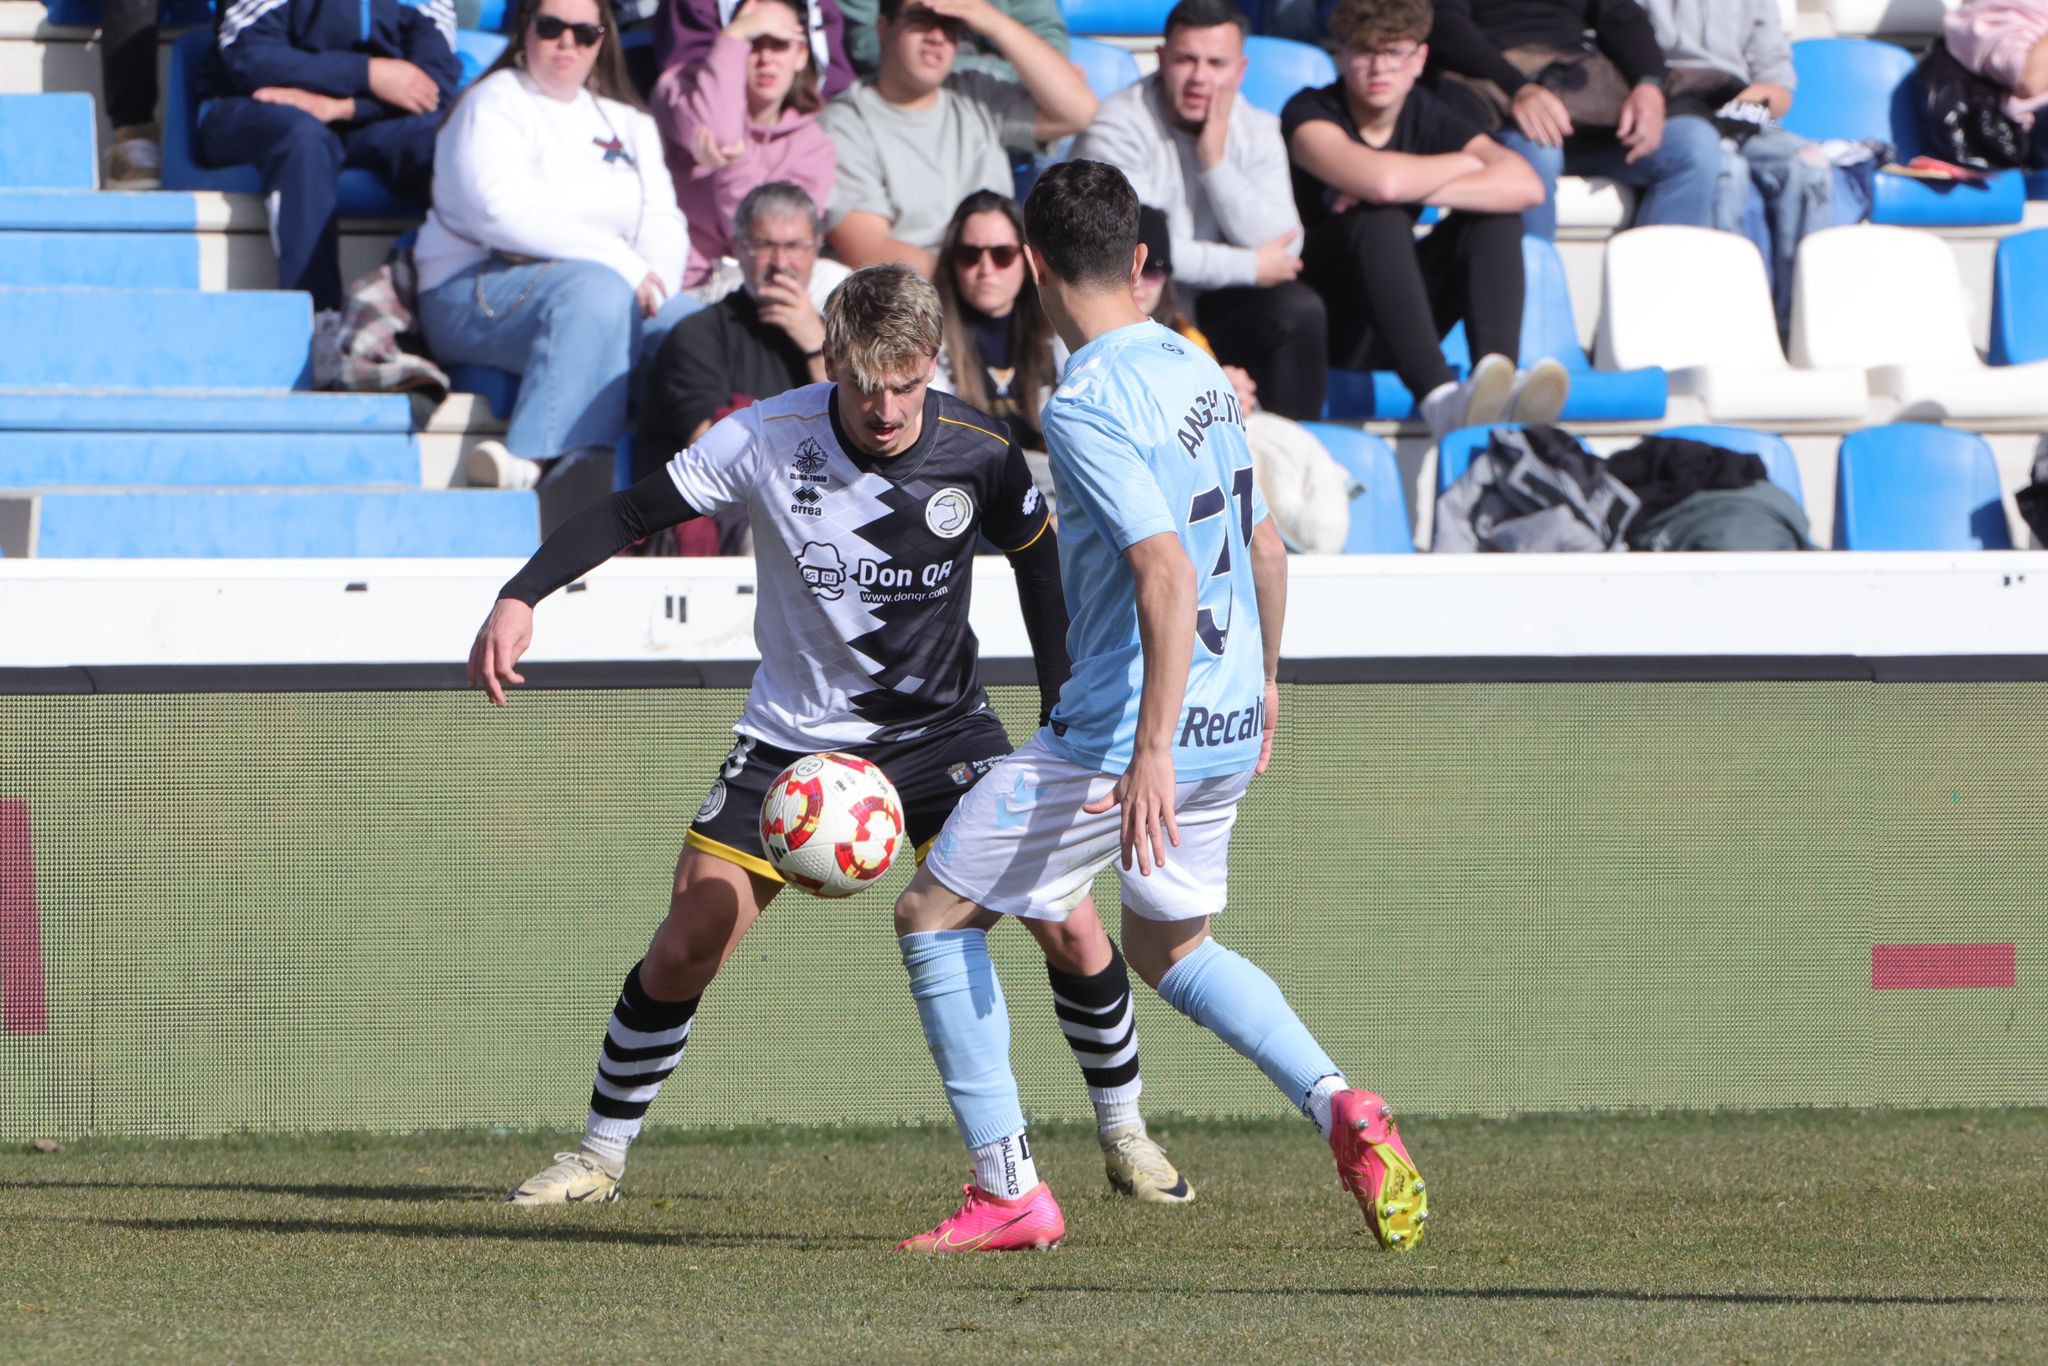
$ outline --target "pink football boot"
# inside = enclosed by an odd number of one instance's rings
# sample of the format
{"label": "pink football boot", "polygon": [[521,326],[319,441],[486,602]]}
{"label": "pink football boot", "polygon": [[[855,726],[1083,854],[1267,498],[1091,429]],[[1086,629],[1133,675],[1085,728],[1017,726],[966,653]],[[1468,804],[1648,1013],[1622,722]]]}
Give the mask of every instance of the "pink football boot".
{"label": "pink football boot", "polygon": [[1399,1252],[1411,1251],[1422,1239],[1428,1218],[1425,1185],[1407,1154],[1387,1104],[1374,1092],[1353,1088],[1337,1093],[1331,1100],[1331,1141],[1342,1185],[1356,1198],[1380,1246]]}
{"label": "pink football boot", "polygon": [[961,1208],[930,1231],[909,1238],[896,1245],[901,1250],[947,1253],[1036,1249],[1045,1251],[1057,1246],[1066,1233],[1063,1215],[1047,1184],[1041,1181],[1032,1191],[1013,1200],[1000,1199],[972,1184],[962,1187],[968,1199]]}

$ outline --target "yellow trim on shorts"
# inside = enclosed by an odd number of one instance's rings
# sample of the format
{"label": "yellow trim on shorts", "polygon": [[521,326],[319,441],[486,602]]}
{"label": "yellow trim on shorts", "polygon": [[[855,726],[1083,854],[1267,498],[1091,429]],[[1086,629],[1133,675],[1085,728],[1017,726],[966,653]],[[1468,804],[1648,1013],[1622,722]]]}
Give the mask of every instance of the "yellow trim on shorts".
{"label": "yellow trim on shorts", "polygon": [[998,434],[968,422],[943,416],[939,416],[937,420],[942,423],[960,426],[976,431],[1006,446],[1010,444],[1007,439]]}
{"label": "yellow trim on shorts", "polygon": [[914,849],[916,867],[922,868],[939,835],[935,834]]}
{"label": "yellow trim on shorts", "polygon": [[693,828],[685,832],[685,845],[734,864],[750,872],[780,883],[786,881],[765,858],[738,849],[704,835]]}
{"label": "yellow trim on shorts", "polygon": [[1049,531],[1054,523],[1049,513],[1042,523],[1038,531],[1022,545],[1012,548],[1003,548],[1002,553],[1006,555],[1012,555],[1020,553],[1034,544]]}

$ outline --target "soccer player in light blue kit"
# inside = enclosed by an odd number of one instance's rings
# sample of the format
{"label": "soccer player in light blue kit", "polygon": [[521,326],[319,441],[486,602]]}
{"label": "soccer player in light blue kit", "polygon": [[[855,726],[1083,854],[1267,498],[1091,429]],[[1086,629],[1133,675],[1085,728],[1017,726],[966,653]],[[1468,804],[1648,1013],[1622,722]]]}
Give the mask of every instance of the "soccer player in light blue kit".
{"label": "soccer player in light blue kit", "polygon": [[1418,1244],[1427,1218],[1425,1190],[1381,1097],[1349,1084],[1262,969],[1210,938],[1208,920],[1226,905],[1228,843],[1239,799],[1270,758],[1286,580],[1285,552],[1258,492],[1234,390],[1214,361],[1139,312],[1131,292],[1144,262],[1136,194],[1117,170],[1082,160],[1050,168],[1025,204],[1027,254],[1047,312],[1073,356],[1042,417],[1060,509],[1059,546],[1073,669],[1050,723],[961,800],[896,909],[897,933],[923,1026],[975,1171],[964,1206],[902,1248],[946,1252],[1051,1247],[1065,1234],[1064,1218],[1032,1157],[1008,1052],[1008,1018],[984,937],[999,915],[1060,920],[1082,903],[1096,874],[1121,854],[1124,946],[1129,964],[1169,1003],[1253,1061],[1330,1141],[1341,1176],[1383,1246],[1406,1251]]}

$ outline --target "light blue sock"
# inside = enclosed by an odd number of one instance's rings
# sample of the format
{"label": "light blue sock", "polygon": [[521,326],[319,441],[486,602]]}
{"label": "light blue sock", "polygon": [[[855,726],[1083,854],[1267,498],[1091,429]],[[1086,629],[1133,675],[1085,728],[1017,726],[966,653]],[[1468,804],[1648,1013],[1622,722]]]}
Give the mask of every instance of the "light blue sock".
{"label": "light blue sock", "polygon": [[899,945],[925,1034],[964,1142],[972,1150],[1021,1132],[1025,1125],[1015,1079],[1009,1063],[1010,1026],[1003,994],[988,953],[985,931],[970,929],[901,935]]}
{"label": "light blue sock", "polygon": [[1173,966],[1160,981],[1157,994],[1171,1006],[1219,1036],[1237,1052],[1252,1060],[1297,1109],[1304,1107],[1317,1082],[1340,1071],[1295,1014],[1272,979],[1252,962],[1210,939]]}

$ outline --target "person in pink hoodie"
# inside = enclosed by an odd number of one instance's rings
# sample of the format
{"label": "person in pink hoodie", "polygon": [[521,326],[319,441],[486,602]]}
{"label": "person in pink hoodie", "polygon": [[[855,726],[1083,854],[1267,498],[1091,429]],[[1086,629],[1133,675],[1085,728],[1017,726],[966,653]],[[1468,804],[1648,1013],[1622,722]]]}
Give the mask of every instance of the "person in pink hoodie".
{"label": "person in pink hoodie", "polygon": [[733,220],[738,204],[752,188],[774,181],[792,182],[823,204],[832,190],[836,161],[833,141],[816,120],[821,101],[804,25],[805,0],[746,0],[714,41],[701,64],[673,66],[662,73],[653,91],[653,113],[662,133],[679,206],[690,226],[691,250],[683,287],[697,289],[718,271],[720,260],[734,255]]}

